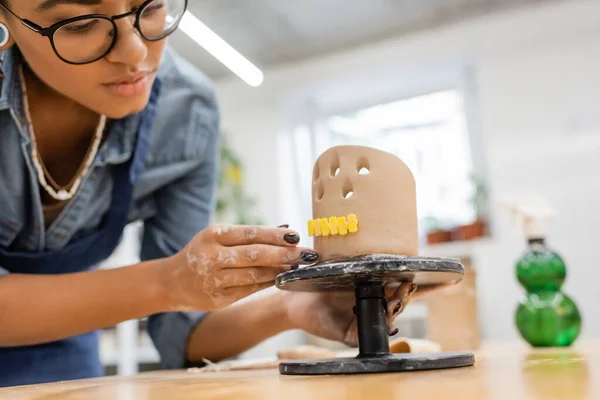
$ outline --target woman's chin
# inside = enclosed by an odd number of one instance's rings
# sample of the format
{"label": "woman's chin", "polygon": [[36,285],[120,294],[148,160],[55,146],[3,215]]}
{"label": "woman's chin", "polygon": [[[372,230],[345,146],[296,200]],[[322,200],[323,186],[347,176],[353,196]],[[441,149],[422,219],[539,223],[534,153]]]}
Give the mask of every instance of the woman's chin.
{"label": "woman's chin", "polygon": [[98,107],[94,107],[94,110],[100,114],[106,115],[110,119],[116,120],[121,119],[133,114],[141,112],[147,105],[149,100],[149,96],[140,96],[136,98],[130,98],[125,101],[122,98],[121,101],[108,102]]}
{"label": "woman's chin", "polygon": [[129,115],[141,112],[148,104],[152,87],[149,81],[147,84],[137,87],[120,87],[116,89],[104,87],[103,94],[97,98],[102,98],[102,103],[95,107],[96,111],[103,114],[112,119],[121,119]]}

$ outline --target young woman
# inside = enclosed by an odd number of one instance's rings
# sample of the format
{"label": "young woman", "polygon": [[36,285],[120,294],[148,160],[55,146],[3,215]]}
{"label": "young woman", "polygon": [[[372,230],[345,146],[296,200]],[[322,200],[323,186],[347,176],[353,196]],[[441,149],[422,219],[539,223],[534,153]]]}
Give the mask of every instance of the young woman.
{"label": "young woman", "polygon": [[[0,95],[0,387],[98,376],[103,373],[98,354],[98,330],[126,320],[149,316],[149,330],[165,368],[179,368],[206,359],[217,361],[233,356],[287,329],[299,329],[356,346],[356,326],[351,297],[274,291],[231,305],[238,300],[273,284],[275,276],[295,264],[313,263],[319,256],[311,249],[298,247],[298,233],[284,226],[277,228],[250,226],[207,226],[213,208],[218,157],[219,115],[212,86],[202,74],[165,47],[165,38],[176,29],[186,9],[187,0],[0,0],[0,54],[3,77]],[[144,222],[140,263],[115,270],[94,270],[116,247],[125,225],[137,219]],[[389,327],[416,288],[407,283],[389,295]]]}

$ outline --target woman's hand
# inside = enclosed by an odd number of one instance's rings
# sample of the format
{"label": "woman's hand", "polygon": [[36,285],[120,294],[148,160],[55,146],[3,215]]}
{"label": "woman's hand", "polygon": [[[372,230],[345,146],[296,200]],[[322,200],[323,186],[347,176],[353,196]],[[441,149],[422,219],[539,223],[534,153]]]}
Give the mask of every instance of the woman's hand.
{"label": "woman's hand", "polygon": [[215,225],[202,231],[179,253],[169,259],[167,266],[170,276],[170,302],[172,310],[197,310],[208,311],[224,307],[253,293],[272,286],[277,275],[290,269],[290,265],[312,263],[318,258],[313,249],[298,247],[299,237],[298,232],[285,228],[271,228],[255,226]]}
{"label": "woman's hand", "polygon": [[[283,292],[284,301],[287,317],[294,328],[303,330],[309,333],[326,339],[338,341],[352,347],[358,346],[357,318],[353,311],[355,305],[354,292],[339,293],[333,292],[314,293],[300,292]],[[395,289],[386,289],[388,331],[391,336],[397,331],[394,325],[395,318],[403,312],[411,297],[416,291],[416,285],[406,281]]]}

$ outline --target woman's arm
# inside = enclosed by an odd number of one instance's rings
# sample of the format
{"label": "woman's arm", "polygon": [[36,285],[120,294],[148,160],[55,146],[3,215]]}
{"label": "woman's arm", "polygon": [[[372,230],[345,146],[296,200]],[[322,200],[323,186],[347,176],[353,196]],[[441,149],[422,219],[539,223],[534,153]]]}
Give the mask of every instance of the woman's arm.
{"label": "woman's arm", "polygon": [[10,274],[0,277],[0,347],[30,345],[53,341],[111,326],[126,320],[138,318],[166,310],[169,302],[169,297],[161,279],[164,260],[146,262],[123,268],[59,275],[38,275]]}
{"label": "woman's arm", "polygon": [[283,292],[267,290],[228,307],[211,313],[205,318],[193,329],[188,342],[186,353],[186,360],[196,363],[204,359],[215,362],[235,356],[257,345],[265,340],[282,332],[293,329],[292,325],[287,317],[285,305],[283,299]]}
{"label": "woman's arm", "polygon": [[[47,276],[42,275],[8,274],[0,279],[0,346],[12,346],[41,343],[60,339],[113,325],[122,321],[154,314],[182,310],[215,310],[229,305],[262,289],[272,286],[276,276],[287,268],[282,267],[287,261],[297,264],[306,263],[305,254],[313,255],[310,250],[296,246],[298,234],[287,229],[240,226],[217,226],[202,231],[192,239],[185,249],[171,256],[118,269]],[[184,332],[169,332],[169,327],[158,333],[168,341],[189,335]],[[174,344],[184,357],[184,339]],[[190,331],[193,325],[178,328]]]}

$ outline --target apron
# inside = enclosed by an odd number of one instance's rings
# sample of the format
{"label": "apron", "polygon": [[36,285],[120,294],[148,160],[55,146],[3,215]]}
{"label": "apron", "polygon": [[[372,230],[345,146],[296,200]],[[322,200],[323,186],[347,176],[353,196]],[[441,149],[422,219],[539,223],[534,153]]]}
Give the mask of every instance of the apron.
{"label": "apron", "polygon": [[[109,210],[105,215],[99,229],[84,237],[68,244],[62,249],[40,253],[27,253],[11,252],[0,248],[0,265],[11,273],[34,274],[59,274],[79,272],[92,269],[110,256],[117,246],[127,223],[127,219],[132,199],[133,188],[144,168],[145,157],[147,153],[153,120],[155,116],[157,99],[161,84],[157,77],[153,86],[149,102],[143,112],[137,135],[135,149],[131,158],[127,162],[114,167],[112,197]],[[53,342],[31,346],[0,348],[0,387],[98,377],[105,373],[99,357],[99,330]]]}

